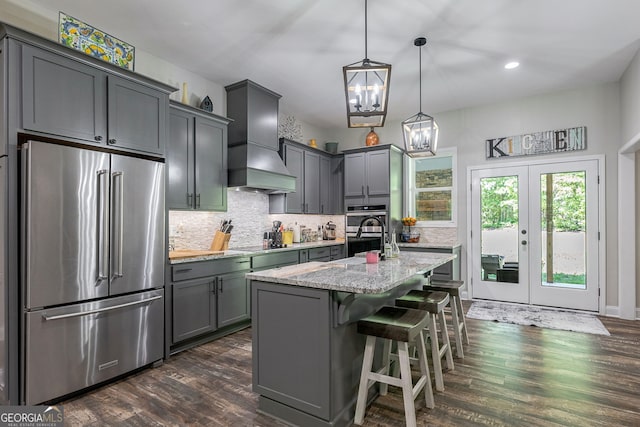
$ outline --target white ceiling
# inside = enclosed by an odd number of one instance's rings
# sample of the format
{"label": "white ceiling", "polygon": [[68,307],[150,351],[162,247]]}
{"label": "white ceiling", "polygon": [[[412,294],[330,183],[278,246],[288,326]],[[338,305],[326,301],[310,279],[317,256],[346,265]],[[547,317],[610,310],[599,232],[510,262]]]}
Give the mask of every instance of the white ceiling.
{"label": "white ceiling", "polygon": [[[413,44],[414,37],[425,36],[429,40],[423,50],[423,111],[438,117],[434,113],[524,96],[618,80],[638,48],[640,36],[640,0],[369,0],[368,57],[373,60],[392,64],[388,121],[400,121],[418,112],[418,50]],[[281,107],[301,120],[323,128],[346,127],[346,111],[342,78],[342,66],[364,59],[364,0],[188,0],[179,2],[166,0],[31,0],[34,4],[54,12],[63,11],[130,43],[138,48],[176,64],[223,86],[247,78],[282,94]],[[518,69],[508,71],[503,68],[505,62],[516,59],[522,64]]]}

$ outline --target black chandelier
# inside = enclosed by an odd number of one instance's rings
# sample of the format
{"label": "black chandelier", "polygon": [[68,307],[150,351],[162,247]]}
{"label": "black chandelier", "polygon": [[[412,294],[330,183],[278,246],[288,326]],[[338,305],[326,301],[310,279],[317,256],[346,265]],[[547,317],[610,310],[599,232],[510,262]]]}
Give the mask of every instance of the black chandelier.
{"label": "black chandelier", "polygon": [[421,74],[422,62],[421,56],[422,48],[426,43],[426,38],[420,37],[414,40],[414,45],[418,47],[419,51],[419,87],[420,91],[419,96],[419,112],[415,115],[402,122],[402,126],[405,146],[405,150],[410,157],[430,156],[435,155],[437,146],[438,134],[438,126],[433,117],[427,115],[422,112],[422,78]]}
{"label": "black chandelier", "polygon": [[365,0],[365,58],[361,61],[343,67],[344,80],[348,123],[348,127],[378,127],[383,126],[386,117],[391,65],[370,60],[367,54],[367,0]]}

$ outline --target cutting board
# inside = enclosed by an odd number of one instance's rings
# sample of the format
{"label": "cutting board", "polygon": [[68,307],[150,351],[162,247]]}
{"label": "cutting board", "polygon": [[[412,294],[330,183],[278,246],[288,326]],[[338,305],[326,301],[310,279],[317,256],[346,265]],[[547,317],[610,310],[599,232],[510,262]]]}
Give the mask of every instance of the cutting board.
{"label": "cutting board", "polygon": [[169,252],[169,259],[181,259],[200,256],[215,255],[219,255],[224,254],[224,251],[199,250],[175,250]]}

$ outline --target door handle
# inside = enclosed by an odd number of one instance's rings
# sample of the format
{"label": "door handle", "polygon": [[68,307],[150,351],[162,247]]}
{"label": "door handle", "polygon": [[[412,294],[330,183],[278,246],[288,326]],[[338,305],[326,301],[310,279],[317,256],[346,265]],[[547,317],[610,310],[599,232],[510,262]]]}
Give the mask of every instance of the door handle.
{"label": "door handle", "polygon": [[120,304],[115,306],[96,309],[72,313],[53,316],[47,316],[46,313],[42,315],[43,319],[47,321],[63,319],[67,318],[78,317],[87,315],[100,313],[117,309],[135,305],[139,305],[163,298],[162,294],[143,300]]}
{"label": "door handle", "polygon": [[97,171],[98,177],[98,192],[98,227],[99,231],[98,242],[98,269],[97,278],[99,281],[104,280],[108,280],[108,274],[106,270],[109,260],[109,228],[108,221],[109,212],[108,199],[109,201],[107,175],[108,171],[106,169]]}
{"label": "door handle", "polygon": [[[123,227],[124,213],[124,196],[123,192],[124,188],[124,175],[122,171],[112,173],[114,189],[113,192],[114,210],[113,208],[114,216],[114,239],[118,239],[115,245],[117,252],[115,255],[115,262],[113,276],[115,278],[123,277],[123,245],[124,231]],[[117,180],[119,183],[118,187],[115,185]]]}

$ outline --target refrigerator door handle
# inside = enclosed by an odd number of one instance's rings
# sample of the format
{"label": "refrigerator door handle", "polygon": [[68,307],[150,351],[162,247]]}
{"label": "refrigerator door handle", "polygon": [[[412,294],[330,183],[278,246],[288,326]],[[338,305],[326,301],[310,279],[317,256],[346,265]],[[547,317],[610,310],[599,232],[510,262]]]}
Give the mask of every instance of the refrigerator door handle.
{"label": "refrigerator door handle", "polygon": [[98,227],[99,231],[98,244],[98,269],[97,278],[99,281],[104,280],[108,280],[107,268],[109,260],[109,227],[108,222],[109,197],[107,176],[108,170],[105,169],[97,171],[99,188],[98,203]]}
{"label": "refrigerator door handle", "polygon": [[[115,257],[115,263],[113,277],[116,278],[123,277],[123,273],[122,269],[123,263],[123,251],[124,229],[123,225],[124,213],[124,173],[119,171],[119,172],[112,172],[114,188],[113,198],[114,202],[114,238],[118,240],[115,244],[117,251]],[[117,180],[120,185],[115,186]]]}
{"label": "refrigerator door handle", "polygon": [[43,314],[42,316],[44,320],[48,321],[64,319],[68,318],[84,316],[92,314],[100,313],[113,310],[131,306],[136,305],[140,305],[151,302],[155,300],[162,299],[163,297],[162,295],[158,295],[147,299],[125,303],[110,307],[101,308],[97,309],[65,314],[50,316]]}

